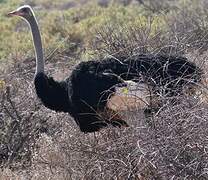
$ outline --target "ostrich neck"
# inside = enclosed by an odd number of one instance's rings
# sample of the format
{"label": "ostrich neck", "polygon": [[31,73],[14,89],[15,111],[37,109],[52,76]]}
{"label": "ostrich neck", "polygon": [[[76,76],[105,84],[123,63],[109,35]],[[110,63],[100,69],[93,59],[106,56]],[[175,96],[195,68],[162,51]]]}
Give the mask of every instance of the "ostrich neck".
{"label": "ostrich neck", "polygon": [[32,17],[29,22],[32,33],[33,41],[35,50],[36,60],[36,68],[35,75],[39,73],[44,73],[44,63],[43,54],[42,43],[40,33],[37,22],[35,18],[36,17]]}

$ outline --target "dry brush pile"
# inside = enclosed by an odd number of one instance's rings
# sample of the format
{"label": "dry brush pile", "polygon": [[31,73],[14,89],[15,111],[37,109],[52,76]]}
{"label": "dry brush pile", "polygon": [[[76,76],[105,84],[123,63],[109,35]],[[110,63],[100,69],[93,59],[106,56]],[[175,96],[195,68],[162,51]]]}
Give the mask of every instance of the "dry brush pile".
{"label": "dry brush pile", "polygon": [[[144,115],[143,110],[139,109],[123,113],[130,124],[129,128],[120,129],[108,128],[94,134],[82,134],[78,129],[74,121],[67,114],[52,112],[41,105],[34,92],[33,77],[35,65],[34,58],[28,58],[23,61],[18,59],[13,60],[13,64],[6,68],[0,75],[0,99],[0,162],[1,168],[0,179],[31,179],[35,180],[54,179],[90,179],[136,179],[141,180],[148,179],[208,179],[207,163],[208,157],[207,137],[208,133],[208,107],[206,99],[207,89],[206,79],[207,55],[207,31],[203,20],[199,18],[190,24],[188,19],[192,16],[185,16],[181,10],[181,14],[169,16],[169,28],[165,32],[155,26],[155,21],[150,18],[147,24],[141,27],[136,25],[128,27],[113,23],[106,24],[96,29],[95,38],[89,42],[89,48],[98,56],[102,57],[107,54],[118,56],[124,53],[134,54],[143,53],[167,53],[184,55],[204,68],[204,82],[197,86],[197,93],[170,98],[160,96],[160,107],[158,111],[152,113],[148,116]],[[47,71],[58,79],[62,79],[68,75],[76,62],[66,60],[73,59],[69,48],[61,52],[58,48],[47,61]],[[190,14],[194,17],[199,17],[198,15]],[[188,34],[183,33],[189,30]]]}
{"label": "dry brush pile", "polygon": [[207,128],[208,112],[208,106],[197,97],[189,96],[178,97],[173,101],[165,97],[161,97],[163,105],[159,111],[148,117],[144,116],[140,109],[133,112],[126,112],[126,116],[131,125],[129,128],[121,129],[109,128],[95,134],[81,134],[72,119],[65,114],[58,114],[47,109],[42,106],[37,99],[33,89],[32,78],[33,80],[34,63],[24,65],[24,72],[20,67],[10,68],[10,75],[5,78],[5,88],[1,90],[1,163],[2,169],[1,176],[8,179],[13,177],[33,179],[46,179],[50,177],[52,179],[172,179],[188,178],[197,179],[207,179],[207,138],[208,132]]}

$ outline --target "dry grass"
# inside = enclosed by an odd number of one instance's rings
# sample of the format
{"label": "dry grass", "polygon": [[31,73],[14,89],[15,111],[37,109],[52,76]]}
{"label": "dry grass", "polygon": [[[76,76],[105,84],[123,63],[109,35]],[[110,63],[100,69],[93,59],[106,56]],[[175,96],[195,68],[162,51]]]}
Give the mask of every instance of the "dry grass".
{"label": "dry grass", "polygon": [[[206,138],[208,134],[207,128],[208,112],[206,101],[202,102],[199,95],[178,97],[174,101],[165,97],[161,97],[162,106],[158,112],[146,117],[143,110],[138,108],[131,110],[122,112],[130,127],[120,129],[112,128],[108,128],[94,134],[82,134],[78,129],[73,120],[65,114],[53,112],[41,106],[34,93],[32,81],[34,69],[34,63],[16,64],[9,69],[6,77],[4,75],[5,85],[10,87],[1,90],[2,101],[1,108],[1,121],[4,125],[1,126],[1,144],[6,150],[1,149],[5,154],[2,164],[3,169],[1,173],[2,178],[6,179],[28,179],[43,180],[48,178],[53,179],[143,179],[178,179],[187,177],[194,179],[200,178],[204,179],[208,178],[206,170],[207,166],[207,145]],[[58,62],[61,68],[63,64],[68,66],[64,60]],[[63,71],[68,75],[67,69]],[[205,83],[203,89],[207,89]],[[49,63],[47,67],[53,66]]]}
{"label": "dry grass", "polygon": [[[143,99],[145,103],[138,107],[138,103],[146,92],[142,88],[141,93],[132,95],[129,88],[120,90],[123,99],[117,96],[117,104],[111,104],[115,109],[120,109],[122,115],[131,127],[118,129],[110,127],[93,134],[84,134],[80,132],[72,118],[66,114],[52,112],[41,105],[34,92],[33,78],[35,63],[33,57],[20,62],[18,58],[0,73],[0,162],[1,166],[0,179],[18,179],[22,180],[26,179],[37,180],[54,179],[67,180],[71,179],[96,180],[102,180],[113,179],[117,180],[132,179],[138,180],[195,179],[208,179],[207,165],[208,153],[207,139],[208,133],[208,110],[207,99],[208,95],[207,86],[207,45],[206,26],[202,28],[199,16],[195,23],[190,25],[186,15],[183,19],[181,13],[178,19],[176,15],[171,15],[167,32],[162,32],[158,29],[154,29],[151,21],[143,27],[135,26],[131,28],[119,26],[120,31],[113,31],[113,25],[109,23],[97,30],[96,38],[89,43],[98,56],[121,54],[126,52],[130,54],[143,53],[164,53],[183,54],[191,61],[195,62],[204,69],[203,84],[198,84],[196,93],[192,93],[172,98],[168,98],[164,96],[159,96],[160,109],[145,116],[144,109],[146,104],[151,104],[155,97],[151,96],[149,100]],[[70,51],[56,51],[47,61],[47,71],[59,80],[67,77],[76,62],[66,60],[71,59]],[[186,31],[190,30],[188,34],[183,34],[183,30]],[[197,23],[200,28],[196,30]],[[192,14],[192,19],[197,15]],[[145,6],[149,4],[145,1]],[[151,34],[153,29],[155,33]]]}

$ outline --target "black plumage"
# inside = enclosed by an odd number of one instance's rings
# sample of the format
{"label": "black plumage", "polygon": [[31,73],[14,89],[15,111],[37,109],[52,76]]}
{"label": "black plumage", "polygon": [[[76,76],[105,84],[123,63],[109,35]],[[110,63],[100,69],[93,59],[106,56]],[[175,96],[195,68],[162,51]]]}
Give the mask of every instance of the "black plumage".
{"label": "black plumage", "polygon": [[134,80],[136,81],[142,76],[146,78],[148,83],[154,87],[155,89],[166,88],[166,93],[170,96],[180,94],[184,85],[190,84],[194,84],[200,81],[201,77],[201,70],[193,63],[188,62],[186,58],[182,57],[164,56],[137,55],[130,57],[122,57],[118,59],[112,58],[108,58],[102,61],[94,61],[82,62],[75,67],[69,78],[61,82],[57,82],[42,73],[36,75],[35,80],[35,86],[37,94],[45,106],[55,111],[68,112],[74,119],[82,132],[92,132],[97,131],[101,128],[106,126],[109,124],[116,126],[126,125],[125,121],[117,119],[117,121],[105,119],[97,114],[97,112],[105,110],[107,101],[115,90],[115,85],[122,83],[121,79],[126,80]]}
{"label": "black plumage", "polygon": [[36,57],[36,70],[34,82],[37,95],[45,106],[50,109],[60,112],[67,112],[73,117],[82,132],[92,132],[97,131],[101,128],[110,124],[114,126],[127,126],[126,122],[122,120],[119,116],[113,115],[113,117],[107,116],[100,115],[100,112],[111,112],[106,105],[108,100],[113,94],[115,91],[115,86],[124,81],[122,80],[132,80],[136,82],[142,78],[144,82],[153,87],[154,93],[160,93],[162,88],[164,95],[171,96],[181,94],[184,86],[188,84],[194,84],[200,81],[202,72],[195,64],[190,62],[184,57],[169,56],[155,55],[157,56],[147,55],[136,55],[129,57],[110,58],[100,61],[93,61],[83,62],[77,65],[72,72],[69,78],[64,81],[60,82],[55,81],[54,79],[46,76],[44,72],[44,59],[42,47],[42,43],[39,28],[33,11],[31,7],[25,4],[16,10],[9,13],[10,16],[19,16],[26,20],[30,26],[32,34]]}

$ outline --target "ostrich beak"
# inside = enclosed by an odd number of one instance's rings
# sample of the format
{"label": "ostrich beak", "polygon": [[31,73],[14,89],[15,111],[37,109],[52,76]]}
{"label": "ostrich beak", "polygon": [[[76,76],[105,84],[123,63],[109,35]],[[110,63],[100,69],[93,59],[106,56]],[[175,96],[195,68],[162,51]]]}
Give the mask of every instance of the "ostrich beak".
{"label": "ostrich beak", "polygon": [[12,11],[10,12],[6,15],[11,16],[22,16],[24,14],[19,11]]}

